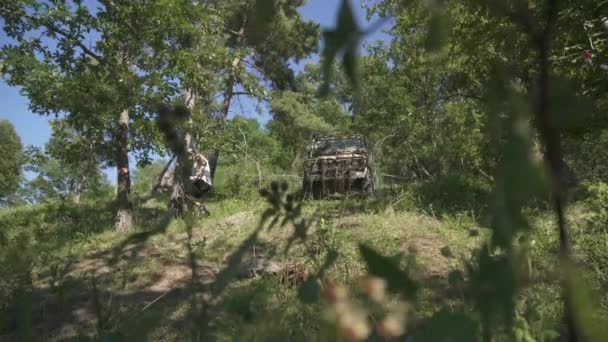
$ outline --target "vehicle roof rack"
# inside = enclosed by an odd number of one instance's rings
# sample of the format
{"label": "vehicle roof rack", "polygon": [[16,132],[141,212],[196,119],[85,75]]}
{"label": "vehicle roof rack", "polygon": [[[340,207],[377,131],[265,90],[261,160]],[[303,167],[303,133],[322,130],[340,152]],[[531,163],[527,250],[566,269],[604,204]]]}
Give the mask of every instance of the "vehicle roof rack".
{"label": "vehicle roof rack", "polygon": [[360,138],[365,139],[365,137],[361,134],[330,134],[326,135],[317,135],[313,136],[313,140],[331,140],[347,138]]}

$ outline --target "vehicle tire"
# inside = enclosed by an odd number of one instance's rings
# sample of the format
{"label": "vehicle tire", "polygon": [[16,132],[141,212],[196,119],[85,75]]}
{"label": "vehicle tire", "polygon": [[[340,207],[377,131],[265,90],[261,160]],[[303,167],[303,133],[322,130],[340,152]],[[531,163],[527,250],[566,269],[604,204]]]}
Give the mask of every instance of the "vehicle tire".
{"label": "vehicle tire", "polygon": [[312,187],[311,191],[313,199],[317,200],[322,199],[323,195],[323,187],[321,183],[321,182],[316,181],[316,182],[311,183]]}

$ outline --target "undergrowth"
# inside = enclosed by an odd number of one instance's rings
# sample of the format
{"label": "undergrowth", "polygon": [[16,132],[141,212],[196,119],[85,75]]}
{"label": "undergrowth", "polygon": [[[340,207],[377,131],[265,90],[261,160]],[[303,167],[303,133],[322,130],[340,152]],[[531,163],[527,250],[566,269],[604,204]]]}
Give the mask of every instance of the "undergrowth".
{"label": "undergrowth", "polygon": [[[383,323],[388,309],[400,303],[397,296],[389,295],[386,306],[369,305],[361,287],[366,273],[366,264],[360,253],[360,242],[379,249],[396,261],[420,287],[417,301],[409,304],[408,329],[422,337],[448,306],[453,309],[445,315],[471,313],[464,285],[468,280],[467,266],[474,252],[487,237],[489,232],[476,210],[447,211],[431,214],[413,187],[390,192],[381,191],[373,198],[348,198],[305,202],[301,215],[310,223],[302,240],[293,244],[289,241],[297,230],[297,222],[262,231],[253,246],[244,253],[243,264],[256,259],[266,259],[299,270],[293,281],[271,274],[235,279],[224,292],[212,298],[205,294],[206,277],[219,271],[256,228],[266,206],[260,197],[252,200],[249,195],[232,199],[214,196],[206,204],[213,215],[193,222],[171,219],[160,201],[153,200],[134,209],[138,230],[126,237],[112,231],[112,206],[87,202],[77,207],[55,204],[10,209],[0,212],[2,236],[0,291],[1,336],[11,339],[17,336],[51,339],[110,336],[114,339],[182,340],[192,335],[192,326],[196,326],[203,340],[229,341],[234,340],[262,341],[273,340],[312,341],[335,340],[339,334],[336,325],[340,318],[333,310],[331,296],[308,303],[302,288],[325,264],[333,252],[337,256],[319,279],[325,284],[343,284],[354,304],[368,308],[377,325]],[[542,210],[531,209],[529,213],[533,218],[533,233],[523,246],[528,249],[529,285],[518,295],[514,335],[504,335],[543,341],[557,336],[562,312],[555,257],[557,244],[550,216]],[[573,251],[600,303],[600,316],[608,313],[607,284],[605,270],[607,252],[605,234],[605,185],[588,186],[586,200],[577,202],[570,210]],[[196,298],[203,298],[204,315],[192,315],[192,275],[189,255],[195,257],[202,292],[196,291]],[[372,333],[370,340],[385,340],[382,336]]]}

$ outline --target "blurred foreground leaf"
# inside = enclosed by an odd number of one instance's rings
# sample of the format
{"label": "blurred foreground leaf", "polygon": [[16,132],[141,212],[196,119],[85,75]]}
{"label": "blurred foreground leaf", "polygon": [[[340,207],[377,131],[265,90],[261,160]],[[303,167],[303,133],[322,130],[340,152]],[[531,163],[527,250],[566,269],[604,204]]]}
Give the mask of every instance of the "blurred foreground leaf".
{"label": "blurred foreground leaf", "polygon": [[316,277],[309,277],[301,286],[298,291],[298,297],[303,303],[310,304],[315,303],[319,299],[321,290],[318,282]]}
{"label": "blurred foreground leaf", "polygon": [[568,262],[561,264],[564,269],[566,291],[571,304],[571,312],[574,316],[574,323],[585,341],[596,342],[605,341],[608,334],[608,323],[606,319],[597,314],[597,311],[592,303],[592,297],[587,287],[583,282],[580,276],[580,272],[571,263]]}
{"label": "blurred foreground leaf", "polygon": [[276,12],[275,8],[277,0],[256,0],[252,10],[250,23],[251,27],[249,28],[248,33],[250,37],[255,43],[262,42],[267,35]]}
{"label": "blurred foreground leaf", "polygon": [[399,264],[392,258],[384,256],[365,244],[359,244],[359,250],[367,266],[369,273],[373,275],[384,279],[387,281],[389,289],[396,292],[402,292],[407,297],[412,299],[415,295],[417,290],[417,286],[407,273],[399,268]]}
{"label": "blurred foreground leaf", "polygon": [[354,87],[357,83],[356,78],[356,49],[362,34],[354,18],[352,9],[348,0],[343,0],[338,14],[336,28],[333,30],[327,30],[323,32],[325,44],[322,54],[322,59],[324,80],[320,91],[321,95],[325,95],[329,93],[330,84],[332,77],[332,64],[337,55],[343,52],[343,60],[345,73],[351,81]]}
{"label": "blurred foreground leaf", "polygon": [[425,45],[426,49],[432,52],[440,50],[447,42],[448,37],[449,33],[449,22],[448,18],[445,14],[441,13],[435,13],[431,18],[429,25],[428,34],[426,38]]}
{"label": "blurred foreground leaf", "polygon": [[298,291],[298,297],[303,303],[310,304],[315,303],[320,297],[321,289],[319,284],[319,280],[323,277],[325,273],[336,261],[338,257],[338,253],[332,250],[328,252],[324,262],[316,274],[309,276],[307,280],[301,285]]}
{"label": "blurred foreground leaf", "polygon": [[414,337],[416,341],[453,341],[455,342],[476,341],[477,333],[479,328],[477,322],[468,316],[463,312],[451,312],[446,309],[443,309],[432,316],[419,331],[415,333]]}

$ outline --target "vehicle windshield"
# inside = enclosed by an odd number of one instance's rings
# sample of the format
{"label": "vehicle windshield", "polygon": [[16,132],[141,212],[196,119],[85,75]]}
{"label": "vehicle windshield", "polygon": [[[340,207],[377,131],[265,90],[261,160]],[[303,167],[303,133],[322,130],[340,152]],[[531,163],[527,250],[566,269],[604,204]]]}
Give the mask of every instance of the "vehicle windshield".
{"label": "vehicle windshield", "polygon": [[316,157],[325,155],[329,155],[341,153],[352,153],[366,150],[364,142],[361,138],[353,137],[351,138],[341,138],[322,140],[316,141],[312,146],[311,156]]}

